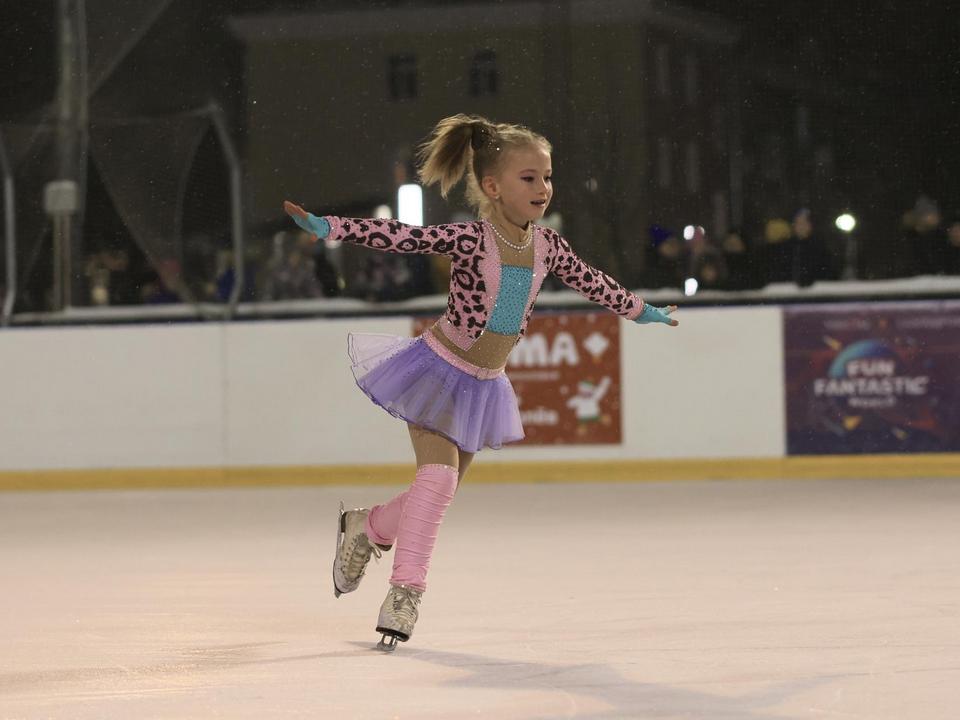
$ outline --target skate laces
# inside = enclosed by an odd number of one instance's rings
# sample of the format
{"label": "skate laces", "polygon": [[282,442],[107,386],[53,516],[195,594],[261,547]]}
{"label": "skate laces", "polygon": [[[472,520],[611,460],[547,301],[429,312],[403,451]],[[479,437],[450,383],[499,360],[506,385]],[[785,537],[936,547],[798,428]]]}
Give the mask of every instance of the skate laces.
{"label": "skate laces", "polygon": [[345,560],[343,564],[343,573],[345,578],[351,581],[359,579],[364,573],[372,553],[378,561],[382,556],[382,552],[362,534],[358,534],[353,540],[347,551]]}

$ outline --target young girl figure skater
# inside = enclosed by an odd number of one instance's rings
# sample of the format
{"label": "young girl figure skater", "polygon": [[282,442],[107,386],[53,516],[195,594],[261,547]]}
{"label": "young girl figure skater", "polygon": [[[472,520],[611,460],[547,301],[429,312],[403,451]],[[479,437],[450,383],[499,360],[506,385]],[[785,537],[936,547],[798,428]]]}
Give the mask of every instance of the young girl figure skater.
{"label": "young girl figure skater", "polygon": [[494,123],[480,117],[458,115],[441,120],[419,152],[420,178],[425,185],[439,184],[443,197],[465,176],[467,198],[480,217],[473,222],[420,227],[389,220],[318,217],[287,201],[283,207],[299,226],[320,239],[330,238],[393,253],[444,254],[451,259],[451,281],[446,312],[417,338],[359,334],[348,335],[348,350],[357,384],[373,402],[407,423],[416,460],[416,474],[409,489],[383,504],[344,512],[341,504],[333,574],[335,595],[356,591],[371,557],[396,546],[389,591],[381,607],[376,628],[382,635],[378,648],[389,650],[412,636],[432,554],[444,514],[476,453],[485,447],[496,448],[524,437],[516,397],[504,370],[509,353],[523,335],[545,274],[551,273],[585,297],[636,323],[679,324],[669,316],[677,307],[653,308],[609,276],[580,260],[563,236],[534,222],[542,218],[553,196],[550,142],[524,126]]}

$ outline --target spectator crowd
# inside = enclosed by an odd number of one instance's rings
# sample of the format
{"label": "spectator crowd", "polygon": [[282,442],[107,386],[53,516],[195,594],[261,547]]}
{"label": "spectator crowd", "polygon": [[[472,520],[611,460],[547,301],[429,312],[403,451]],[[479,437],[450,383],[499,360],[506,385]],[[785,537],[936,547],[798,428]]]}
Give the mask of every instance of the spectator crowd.
{"label": "spectator crowd", "polygon": [[[800,208],[789,219],[773,218],[765,222],[756,238],[749,238],[739,229],[733,229],[717,242],[707,238],[702,228],[694,228],[691,236],[682,239],[678,233],[655,225],[649,229],[649,251],[643,286],[647,288],[682,288],[687,278],[695,278],[699,289],[737,290],[758,289],[775,283],[792,283],[804,289],[817,281],[862,277],[863,257],[872,248],[854,246],[852,255],[847,243],[851,240],[836,236],[823,218],[815,218],[808,208]],[[938,275],[960,275],[960,213],[952,215],[945,223],[937,203],[924,195],[904,215],[897,240],[889,250],[881,273],[872,272],[874,277],[895,278]]]}
{"label": "spectator crowd", "polygon": [[[772,284],[792,283],[803,289],[818,281],[861,277],[843,238],[826,218],[819,218],[803,207],[787,218],[770,218],[751,237],[741,229],[732,229],[720,237],[711,237],[701,226],[677,230],[653,224],[641,242],[646,251],[639,289],[688,288],[690,278],[696,280],[697,289],[735,291],[762,288]],[[244,259],[244,289],[240,299],[249,303],[345,296],[381,303],[446,292],[449,264],[444,257],[396,255],[343,247],[333,243],[314,243],[304,232],[281,230],[258,242],[251,242]],[[96,306],[228,301],[235,283],[232,250],[206,237],[192,237],[185,240],[183,258],[150,260],[135,247],[106,249],[87,256],[85,274],[87,303]],[[880,277],[888,278],[939,275],[960,275],[960,213],[945,218],[935,200],[921,195],[903,217],[897,241],[892,247]],[[555,283],[547,283],[546,289],[561,287]]]}

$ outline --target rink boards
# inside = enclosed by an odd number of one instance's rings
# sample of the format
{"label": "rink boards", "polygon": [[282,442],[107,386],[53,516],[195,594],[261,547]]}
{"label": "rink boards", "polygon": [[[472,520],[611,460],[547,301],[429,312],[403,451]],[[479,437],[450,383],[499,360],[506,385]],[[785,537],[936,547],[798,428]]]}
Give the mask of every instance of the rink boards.
{"label": "rink boards", "polygon": [[[408,434],[398,421],[370,403],[355,386],[346,355],[347,332],[411,334],[410,316],[217,324],[150,325],[9,329],[0,334],[3,451],[0,455],[0,488],[133,487],[216,485],[387,483],[408,481],[410,454]],[[727,307],[683,310],[679,329],[620,322],[620,442],[601,444],[568,443],[513,447],[484,453],[471,476],[476,482],[583,481],[593,476],[607,480],[705,478],[960,475],[960,455],[952,452],[788,456],[783,308],[777,307]],[[882,367],[883,358],[862,360],[854,368]]]}

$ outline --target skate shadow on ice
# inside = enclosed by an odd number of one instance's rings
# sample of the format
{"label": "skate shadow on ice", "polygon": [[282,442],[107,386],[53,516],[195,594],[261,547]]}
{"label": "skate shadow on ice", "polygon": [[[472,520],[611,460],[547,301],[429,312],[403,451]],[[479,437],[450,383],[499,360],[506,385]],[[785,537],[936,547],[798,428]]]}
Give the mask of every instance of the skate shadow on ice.
{"label": "skate shadow on ice", "polygon": [[[570,664],[529,662],[462,653],[428,650],[405,651],[401,647],[396,656],[431,664],[461,670],[471,674],[446,682],[449,687],[554,690],[568,695],[597,699],[610,706],[606,709],[573,716],[593,720],[623,720],[629,718],[679,717],[708,720],[788,720],[789,715],[764,709],[781,703],[791,697],[825,683],[825,678],[802,678],[795,681],[776,683],[758,691],[735,696],[723,695],[660,684],[640,682],[626,677],[610,665],[599,663]],[[553,720],[555,715],[531,716],[529,720]],[[372,648],[369,644],[354,642],[354,646]]]}

